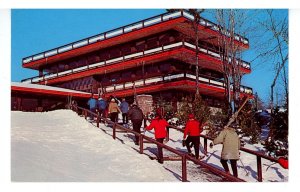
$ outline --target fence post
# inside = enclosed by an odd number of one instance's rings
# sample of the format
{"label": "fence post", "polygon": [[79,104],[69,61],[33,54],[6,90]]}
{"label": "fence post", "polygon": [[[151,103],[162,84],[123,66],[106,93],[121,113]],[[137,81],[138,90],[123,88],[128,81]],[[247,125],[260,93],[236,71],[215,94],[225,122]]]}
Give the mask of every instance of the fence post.
{"label": "fence post", "polygon": [[182,157],[182,182],[186,182],[187,180],[187,167],[186,162],[187,164],[186,160],[186,156],[185,153]]}
{"label": "fence post", "polygon": [[257,156],[257,177],[259,178],[257,178],[259,182],[262,182],[262,170],[261,157],[259,156]]}
{"label": "fence post", "polygon": [[147,126],[146,123],[146,118],[143,119],[144,123],[144,128],[145,130]]}
{"label": "fence post", "polygon": [[139,138],[140,152],[139,150],[140,154],[143,154],[143,136],[144,135],[140,134]]}
{"label": "fence post", "polygon": [[84,110],[84,114],[86,120],[87,118],[87,110]]}
{"label": "fence post", "polygon": [[166,137],[167,141],[169,141],[169,132],[170,128],[168,126],[167,129],[167,139]]}
{"label": "fence post", "polygon": [[114,123],[113,126],[113,139],[116,139],[116,123]]}
{"label": "fence post", "polygon": [[204,138],[204,150],[207,155],[207,138]]}
{"label": "fence post", "polygon": [[97,121],[96,119],[97,123],[97,127],[99,128],[100,115],[98,113],[97,115]]}

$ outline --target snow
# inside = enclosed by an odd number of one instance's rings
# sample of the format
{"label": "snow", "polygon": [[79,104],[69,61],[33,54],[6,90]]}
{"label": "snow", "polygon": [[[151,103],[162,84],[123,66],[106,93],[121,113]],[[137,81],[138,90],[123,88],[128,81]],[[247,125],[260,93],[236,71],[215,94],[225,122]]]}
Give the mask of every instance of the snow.
{"label": "snow", "polygon": [[87,122],[82,118],[78,117],[76,113],[66,110],[52,111],[54,112],[40,113],[11,112],[12,117],[11,148],[11,161],[12,181],[49,181],[53,182],[60,181],[176,181],[177,179],[166,173],[163,167],[154,161],[152,161],[146,156],[140,155],[130,147],[125,145],[118,141],[114,141],[111,137]]}
{"label": "snow", "polygon": [[74,93],[78,93],[83,94],[90,95],[90,93],[79,91],[63,88],[56,87],[45,85],[34,84],[26,83],[15,82],[11,82],[11,86],[21,87],[37,89],[42,89],[47,90],[58,91]]}
{"label": "snow", "polygon": [[[87,122],[84,118],[69,110],[58,110],[56,111],[39,113],[35,112],[11,112],[12,121],[11,122],[11,175],[12,181],[127,181],[125,182],[139,181],[145,182],[152,181],[181,181],[181,161],[165,161],[164,164],[160,164],[155,160],[150,160],[147,156],[156,156],[156,145],[150,144],[144,144],[144,156],[138,153],[139,147],[133,144],[133,135],[128,133],[117,133],[118,139],[112,140],[112,129],[101,124],[99,129],[93,124]],[[222,181],[221,178],[193,163],[189,161],[187,166],[188,172],[187,176],[189,181],[205,182],[210,181]],[[265,182],[276,181],[287,181],[288,177],[288,170],[283,169],[277,164],[273,165],[266,171],[267,166],[273,163],[262,158],[263,177]],[[239,160],[238,164],[238,169],[239,177],[247,181],[256,182],[256,156],[242,152],[241,157],[246,169],[251,173],[247,176]],[[213,149],[208,149],[208,156],[202,160],[211,165],[223,169],[219,161],[222,145],[216,145]],[[182,147],[182,133],[171,129],[170,132],[170,141],[166,144],[181,151],[186,152],[186,148]],[[246,145],[245,147],[254,150],[262,150],[262,145]],[[164,150],[164,156],[176,156],[173,154]],[[145,135],[153,138],[153,132],[146,131]]]}

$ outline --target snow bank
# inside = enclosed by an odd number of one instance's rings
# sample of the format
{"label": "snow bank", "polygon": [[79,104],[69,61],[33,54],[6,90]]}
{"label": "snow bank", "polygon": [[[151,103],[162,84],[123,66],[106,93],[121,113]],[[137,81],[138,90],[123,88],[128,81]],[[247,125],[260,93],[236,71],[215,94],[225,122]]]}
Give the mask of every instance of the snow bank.
{"label": "snow bank", "polygon": [[171,175],[167,173],[163,167],[155,161],[151,161],[147,156],[140,155],[134,150],[109,136],[99,129],[92,125],[87,123],[84,119],[77,116],[74,112],[67,110],[52,111],[54,112],[37,113],[11,112],[12,125],[11,132],[11,177],[12,181],[91,181],[171,181],[178,180]]}

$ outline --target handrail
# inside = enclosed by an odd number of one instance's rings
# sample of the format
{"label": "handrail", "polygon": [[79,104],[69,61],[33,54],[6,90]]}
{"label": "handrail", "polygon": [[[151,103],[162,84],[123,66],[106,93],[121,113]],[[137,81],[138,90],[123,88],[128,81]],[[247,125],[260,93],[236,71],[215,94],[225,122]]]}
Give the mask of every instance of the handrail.
{"label": "handrail", "polygon": [[[196,46],[190,43],[180,41],[178,42],[177,42],[147,50],[145,50],[135,53],[131,53],[127,55],[123,55],[116,58],[113,58],[109,60],[105,60],[100,62],[91,64],[84,66],[83,66],[69,70],[56,73],[49,73],[42,76],[39,76],[23,79],[22,82],[29,83],[33,83],[43,81],[61,76],[63,76],[76,73],[95,68],[103,66],[111,65],[116,63],[138,58],[150,55],[157,53],[164,52],[175,49],[180,47],[184,47],[192,49],[196,49]],[[200,52],[216,58],[220,60],[220,55],[216,52],[200,47],[199,48]],[[248,69],[250,69],[251,68],[250,63],[245,61],[241,60],[241,67]],[[228,61],[229,63],[232,61]]]}
{"label": "handrail", "polygon": [[120,125],[105,118],[101,117],[97,114],[92,112],[91,111],[81,107],[75,106],[77,107],[71,108],[78,113],[78,109],[84,111],[84,115],[86,119],[87,117],[88,112],[89,113],[94,115],[97,116],[97,127],[99,127],[99,124],[100,118],[106,122],[113,123],[113,138],[116,139],[116,129],[120,129],[124,131],[129,132],[140,137],[140,153],[143,154],[143,140],[145,140],[149,142],[157,145],[173,153],[174,153],[182,158],[182,181],[184,182],[188,181],[187,178],[187,168],[186,170],[187,164],[187,160],[193,161],[193,162],[202,166],[208,169],[213,173],[217,174],[224,177],[230,181],[237,182],[244,182],[244,180],[243,180],[216,168],[206,163],[189,156],[171,147],[159,142],[154,139],[144,135],[140,133],[138,133],[128,128],[126,128]]}
{"label": "handrail", "polygon": [[[262,165],[261,158],[263,158],[272,162],[277,162],[278,160],[278,159],[268,156],[260,152],[255,151],[242,147],[241,146],[240,150],[245,152],[256,156],[257,158],[257,180],[260,182],[262,182],[263,179],[262,174]],[[204,149],[207,154],[207,140],[212,140],[214,139],[206,135],[200,134],[200,137],[204,138]],[[179,131],[182,132],[184,132],[184,130],[175,126],[170,125],[169,127]]]}
{"label": "handrail", "polygon": [[[251,154],[259,156],[265,159],[269,160],[273,162],[277,161],[277,159],[264,154],[260,152],[258,152],[242,147],[241,146],[240,150]],[[181,128],[171,125],[168,126],[171,128],[177,130],[181,132],[183,132],[185,131]],[[213,138],[206,135],[201,134],[200,136],[205,139],[213,141],[214,140]]]}
{"label": "handrail", "polygon": [[[193,21],[193,16],[188,13],[189,12],[183,11],[178,12],[170,13],[165,13],[149,18],[115,29],[99,34],[86,38],[64,45],[42,52],[26,57],[22,59],[22,63],[24,64],[41,59],[61,53],[72,50],[101,41],[127,33],[138,29],[143,28],[154,25],[158,23],[163,22],[180,17],[186,18]],[[218,25],[201,17],[200,21],[200,25],[208,27],[215,31],[219,31]],[[234,34],[236,40],[245,44],[249,44],[248,39],[243,37],[240,35]],[[223,32],[222,29],[221,33],[228,36],[229,31]]]}
{"label": "handrail", "polygon": [[[261,159],[263,158],[272,162],[278,162],[278,159],[273,157],[271,157],[260,152],[255,151],[242,147],[239,149],[242,151],[256,156],[257,162],[257,179],[260,183],[261,182],[263,181],[262,170],[262,164]],[[208,144],[207,141],[210,140],[211,140],[212,142],[213,138],[206,135],[201,134],[200,137],[204,138],[204,149],[206,153]],[[140,136],[145,137],[144,135],[137,133],[134,131],[126,128],[122,126],[118,125],[119,128]],[[181,132],[184,132],[184,130],[178,127],[171,125],[169,125],[167,130],[169,131],[170,128],[174,129]],[[184,157],[190,160],[203,166],[207,166],[205,164],[201,164],[201,161],[197,160],[193,158],[191,159],[189,156]],[[169,149],[168,146],[166,147],[162,144],[157,142],[154,140],[150,138],[150,140],[147,138],[150,142],[157,144],[164,148]],[[86,118],[87,116],[87,112],[92,113],[96,116],[98,115],[84,108],[80,107],[76,107],[78,111],[78,109],[80,109],[84,111],[86,111],[85,116]],[[113,122],[107,119],[103,118],[104,121],[108,122],[113,123]],[[99,128],[99,118],[97,118],[97,125]],[[175,153],[180,156],[181,153],[179,152],[173,152]],[[219,170],[215,170],[216,173],[220,171]],[[224,176],[224,174],[222,173],[217,173],[220,174]],[[172,153],[173,151],[172,149],[172,151],[170,150]],[[212,170],[213,172],[213,169],[209,169]]]}

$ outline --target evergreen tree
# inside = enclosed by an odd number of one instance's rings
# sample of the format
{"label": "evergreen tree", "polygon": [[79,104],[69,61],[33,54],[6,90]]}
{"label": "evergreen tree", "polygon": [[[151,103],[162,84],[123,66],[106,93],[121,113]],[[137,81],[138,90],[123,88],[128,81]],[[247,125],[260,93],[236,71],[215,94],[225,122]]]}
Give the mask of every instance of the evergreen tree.
{"label": "evergreen tree", "polygon": [[214,138],[215,138],[227,123],[229,118],[228,117],[228,106],[226,103],[222,103],[218,111],[212,114],[211,114],[209,123],[208,128],[207,136]]}
{"label": "evergreen tree", "polygon": [[196,119],[202,123],[203,123],[207,122],[210,118],[210,109],[207,105],[206,103],[202,98],[200,94],[196,94],[195,97],[192,107],[192,112],[195,116]]}
{"label": "evergreen tree", "polygon": [[279,156],[284,156],[288,154],[288,110],[280,111],[280,107],[276,107],[271,115],[271,119],[270,126],[269,125],[270,131],[269,136],[265,144],[265,146],[268,151],[270,155]]}
{"label": "evergreen tree", "polygon": [[207,122],[210,118],[210,109],[202,98],[200,94],[196,94],[194,100],[188,98],[183,98],[177,114],[177,116],[180,122],[183,126],[187,121],[188,119],[188,115],[191,113],[195,115],[195,119],[203,123]]}
{"label": "evergreen tree", "polygon": [[261,133],[261,128],[258,120],[256,114],[256,108],[255,103],[253,100],[249,100],[245,105],[241,111],[237,119],[239,126],[240,129],[238,129],[239,134],[243,136],[241,137],[250,137],[250,142],[254,144],[259,142]]}

